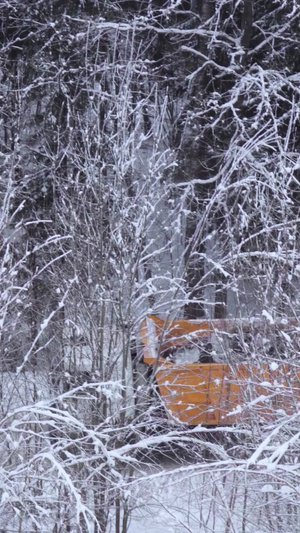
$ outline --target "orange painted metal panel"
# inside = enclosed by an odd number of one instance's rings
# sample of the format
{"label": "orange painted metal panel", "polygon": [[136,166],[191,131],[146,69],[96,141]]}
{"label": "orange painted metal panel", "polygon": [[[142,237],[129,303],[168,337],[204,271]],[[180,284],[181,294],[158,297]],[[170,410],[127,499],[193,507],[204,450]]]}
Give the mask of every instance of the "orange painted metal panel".
{"label": "orange painted metal panel", "polygon": [[[159,361],[164,363],[164,358],[160,356],[169,350],[168,349],[186,345],[190,343],[192,339],[204,337],[214,332],[214,327],[217,328],[217,322],[220,330],[226,321],[220,320],[216,321],[213,328],[212,323],[206,320],[195,321],[187,320],[165,321],[153,315],[146,318],[142,323],[141,328],[141,337],[144,344],[144,362],[148,364],[155,364]],[[157,352],[154,356],[150,352],[152,351],[150,346],[151,342],[149,335],[149,321],[151,321],[155,327],[155,331],[157,347],[156,346]]]}
{"label": "orange painted metal panel", "polygon": [[[287,363],[276,364],[270,360],[270,364],[239,364],[233,365],[213,363],[207,364],[198,363],[177,365],[166,361],[163,355],[172,348],[187,345],[204,336],[208,336],[215,331],[235,332],[239,328],[248,329],[249,323],[239,323],[230,320],[194,321],[182,320],[170,322],[151,316],[144,321],[141,330],[144,347],[144,361],[156,367],[156,380],[160,394],[165,404],[169,417],[189,425],[227,425],[234,424],[242,420],[247,421],[253,416],[272,421],[280,412],[290,414],[299,408],[300,398],[300,369]],[[153,329],[150,336],[149,327]],[[281,323],[278,328],[283,329]]]}
{"label": "orange painted metal panel", "polygon": [[225,364],[211,363],[213,364],[194,364],[178,366],[170,364],[158,369],[156,376],[157,385],[166,407],[169,416],[189,425],[229,425],[234,424],[242,420],[247,421],[251,416],[260,417],[265,420],[273,420],[278,414],[279,409],[289,414],[298,409],[300,400],[300,370],[294,370],[287,364],[279,365],[276,370],[271,370],[267,364],[259,368],[245,364],[240,364],[233,368]]}

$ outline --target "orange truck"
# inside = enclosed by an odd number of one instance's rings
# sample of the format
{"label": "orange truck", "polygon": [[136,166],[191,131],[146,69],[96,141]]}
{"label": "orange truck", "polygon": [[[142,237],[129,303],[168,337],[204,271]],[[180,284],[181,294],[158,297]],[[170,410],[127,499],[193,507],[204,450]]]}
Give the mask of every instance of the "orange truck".
{"label": "orange truck", "polygon": [[[141,335],[144,363],[152,365],[158,389],[165,406],[169,418],[192,427],[201,424],[207,426],[229,426],[241,421],[248,422],[253,417],[271,421],[278,417],[292,414],[300,408],[300,366],[294,361],[285,362],[279,358],[266,357],[247,362],[238,362],[225,357],[226,362],[213,362],[213,355],[207,356],[206,349],[213,336],[225,335],[235,337],[238,333],[257,332],[262,324],[238,320],[181,320],[167,321],[152,315],[146,317],[141,326]],[[292,328],[297,331],[298,321],[291,319],[272,324],[273,330],[283,332],[283,338],[289,338],[286,331]]]}

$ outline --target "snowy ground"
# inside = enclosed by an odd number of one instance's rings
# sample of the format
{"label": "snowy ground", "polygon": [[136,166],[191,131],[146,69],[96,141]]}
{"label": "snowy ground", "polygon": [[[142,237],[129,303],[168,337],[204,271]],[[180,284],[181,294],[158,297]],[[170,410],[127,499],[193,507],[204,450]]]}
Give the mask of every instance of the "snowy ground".
{"label": "snowy ground", "polygon": [[[300,510],[297,504],[297,494],[287,485],[278,484],[266,475],[258,476],[251,473],[227,471],[222,470],[209,472],[209,464],[204,474],[198,474],[196,465],[189,465],[172,472],[168,471],[155,474],[146,481],[141,483],[137,491],[139,502],[137,508],[133,510],[129,533],[188,533],[294,533],[299,530],[300,518]],[[143,493],[144,504],[139,504]]]}
{"label": "snowy ground", "polygon": [[[248,470],[243,461],[222,461],[211,463],[199,457],[194,461],[181,456],[167,460],[159,457],[153,466],[145,465],[131,480],[125,490],[127,494],[131,518],[128,533],[291,533],[297,533],[300,529],[300,508],[299,504],[300,488],[298,459],[294,453],[290,463],[283,463],[280,471],[280,458],[287,450],[284,438],[278,440],[274,432],[274,449],[267,447],[265,452],[274,458],[273,464],[262,463],[263,469],[254,471],[252,462]],[[50,392],[46,374],[22,374],[18,377],[11,373],[2,374],[1,391],[1,400],[2,416],[19,406],[33,404],[37,401],[49,397]],[[292,432],[289,437],[290,443],[299,438],[292,425]],[[111,530],[106,533],[115,531],[114,511],[112,510]],[[298,414],[291,418],[298,424]]]}

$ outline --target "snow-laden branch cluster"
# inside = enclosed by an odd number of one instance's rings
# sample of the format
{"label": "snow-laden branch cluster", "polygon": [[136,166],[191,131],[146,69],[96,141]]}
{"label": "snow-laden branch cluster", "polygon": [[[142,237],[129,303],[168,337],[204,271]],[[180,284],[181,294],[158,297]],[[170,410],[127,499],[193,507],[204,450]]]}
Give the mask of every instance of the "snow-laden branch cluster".
{"label": "snow-laden branch cluster", "polygon": [[[292,414],[278,408],[269,422],[262,416],[248,417],[235,428],[181,428],[175,418],[168,420],[150,368],[144,368],[138,329],[146,314],[158,314],[165,320],[184,317],[247,319],[262,327],[215,337],[215,359],[232,365],[250,359],[254,365],[279,364],[284,358],[297,374],[299,346],[298,332],[299,300],[299,8],[298,2],[157,0],[149,2],[39,2],[7,0],[0,3],[1,20],[0,127],[1,182],[0,187],[0,370],[1,412],[0,435],[2,484],[0,529],[18,531],[89,531],[105,533],[113,525],[116,533],[130,532],[130,517],[141,512],[146,501],[170,519],[172,531],[297,531],[298,517],[298,404]],[[269,400],[277,395],[278,383],[273,382],[266,393],[252,399],[250,382],[239,410],[243,413],[267,409]],[[177,467],[163,472],[157,456],[172,456]],[[180,514],[176,498],[181,489],[193,499],[182,497],[190,513]],[[293,318],[293,328],[277,331],[275,325]],[[287,514],[285,525],[277,518],[279,505]],[[258,509],[258,522],[248,515],[251,508]],[[286,386],[286,394],[290,399],[292,387]]]}

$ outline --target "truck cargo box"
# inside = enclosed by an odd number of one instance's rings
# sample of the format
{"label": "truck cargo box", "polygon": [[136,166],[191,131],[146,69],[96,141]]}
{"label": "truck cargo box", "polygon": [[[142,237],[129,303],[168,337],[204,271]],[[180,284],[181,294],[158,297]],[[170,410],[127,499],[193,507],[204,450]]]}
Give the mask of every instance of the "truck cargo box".
{"label": "truck cargo box", "polygon": [[[246,321],[222,320],[185,320],[165,321],[155,316],[148,316],[142,324],[141,333],[145,362],[153,368],[158,389],[164,403],[168,416],[176,421],[193,426],[200,424],[208,426],[231,425],[241,421],[249,421],[251,417],[259,417],[263,420],[272,420],[276,417],[286,414],[291,414],[299,409],[300,395],[300,368],[295,361],[286,362],[270,358],[266,360],[238,362],[231,360],[225,363],[215,362],[201,363],[203,341],[209,339],[213,335],[225,333],[230,334],[239,331],[250,331],[254,324]],[[177,350],[190,346],[199,346],[199,362],[176,362],[175,354]],[[296,326],[295,319],[277,323],[274,327],[280,330]]]}

